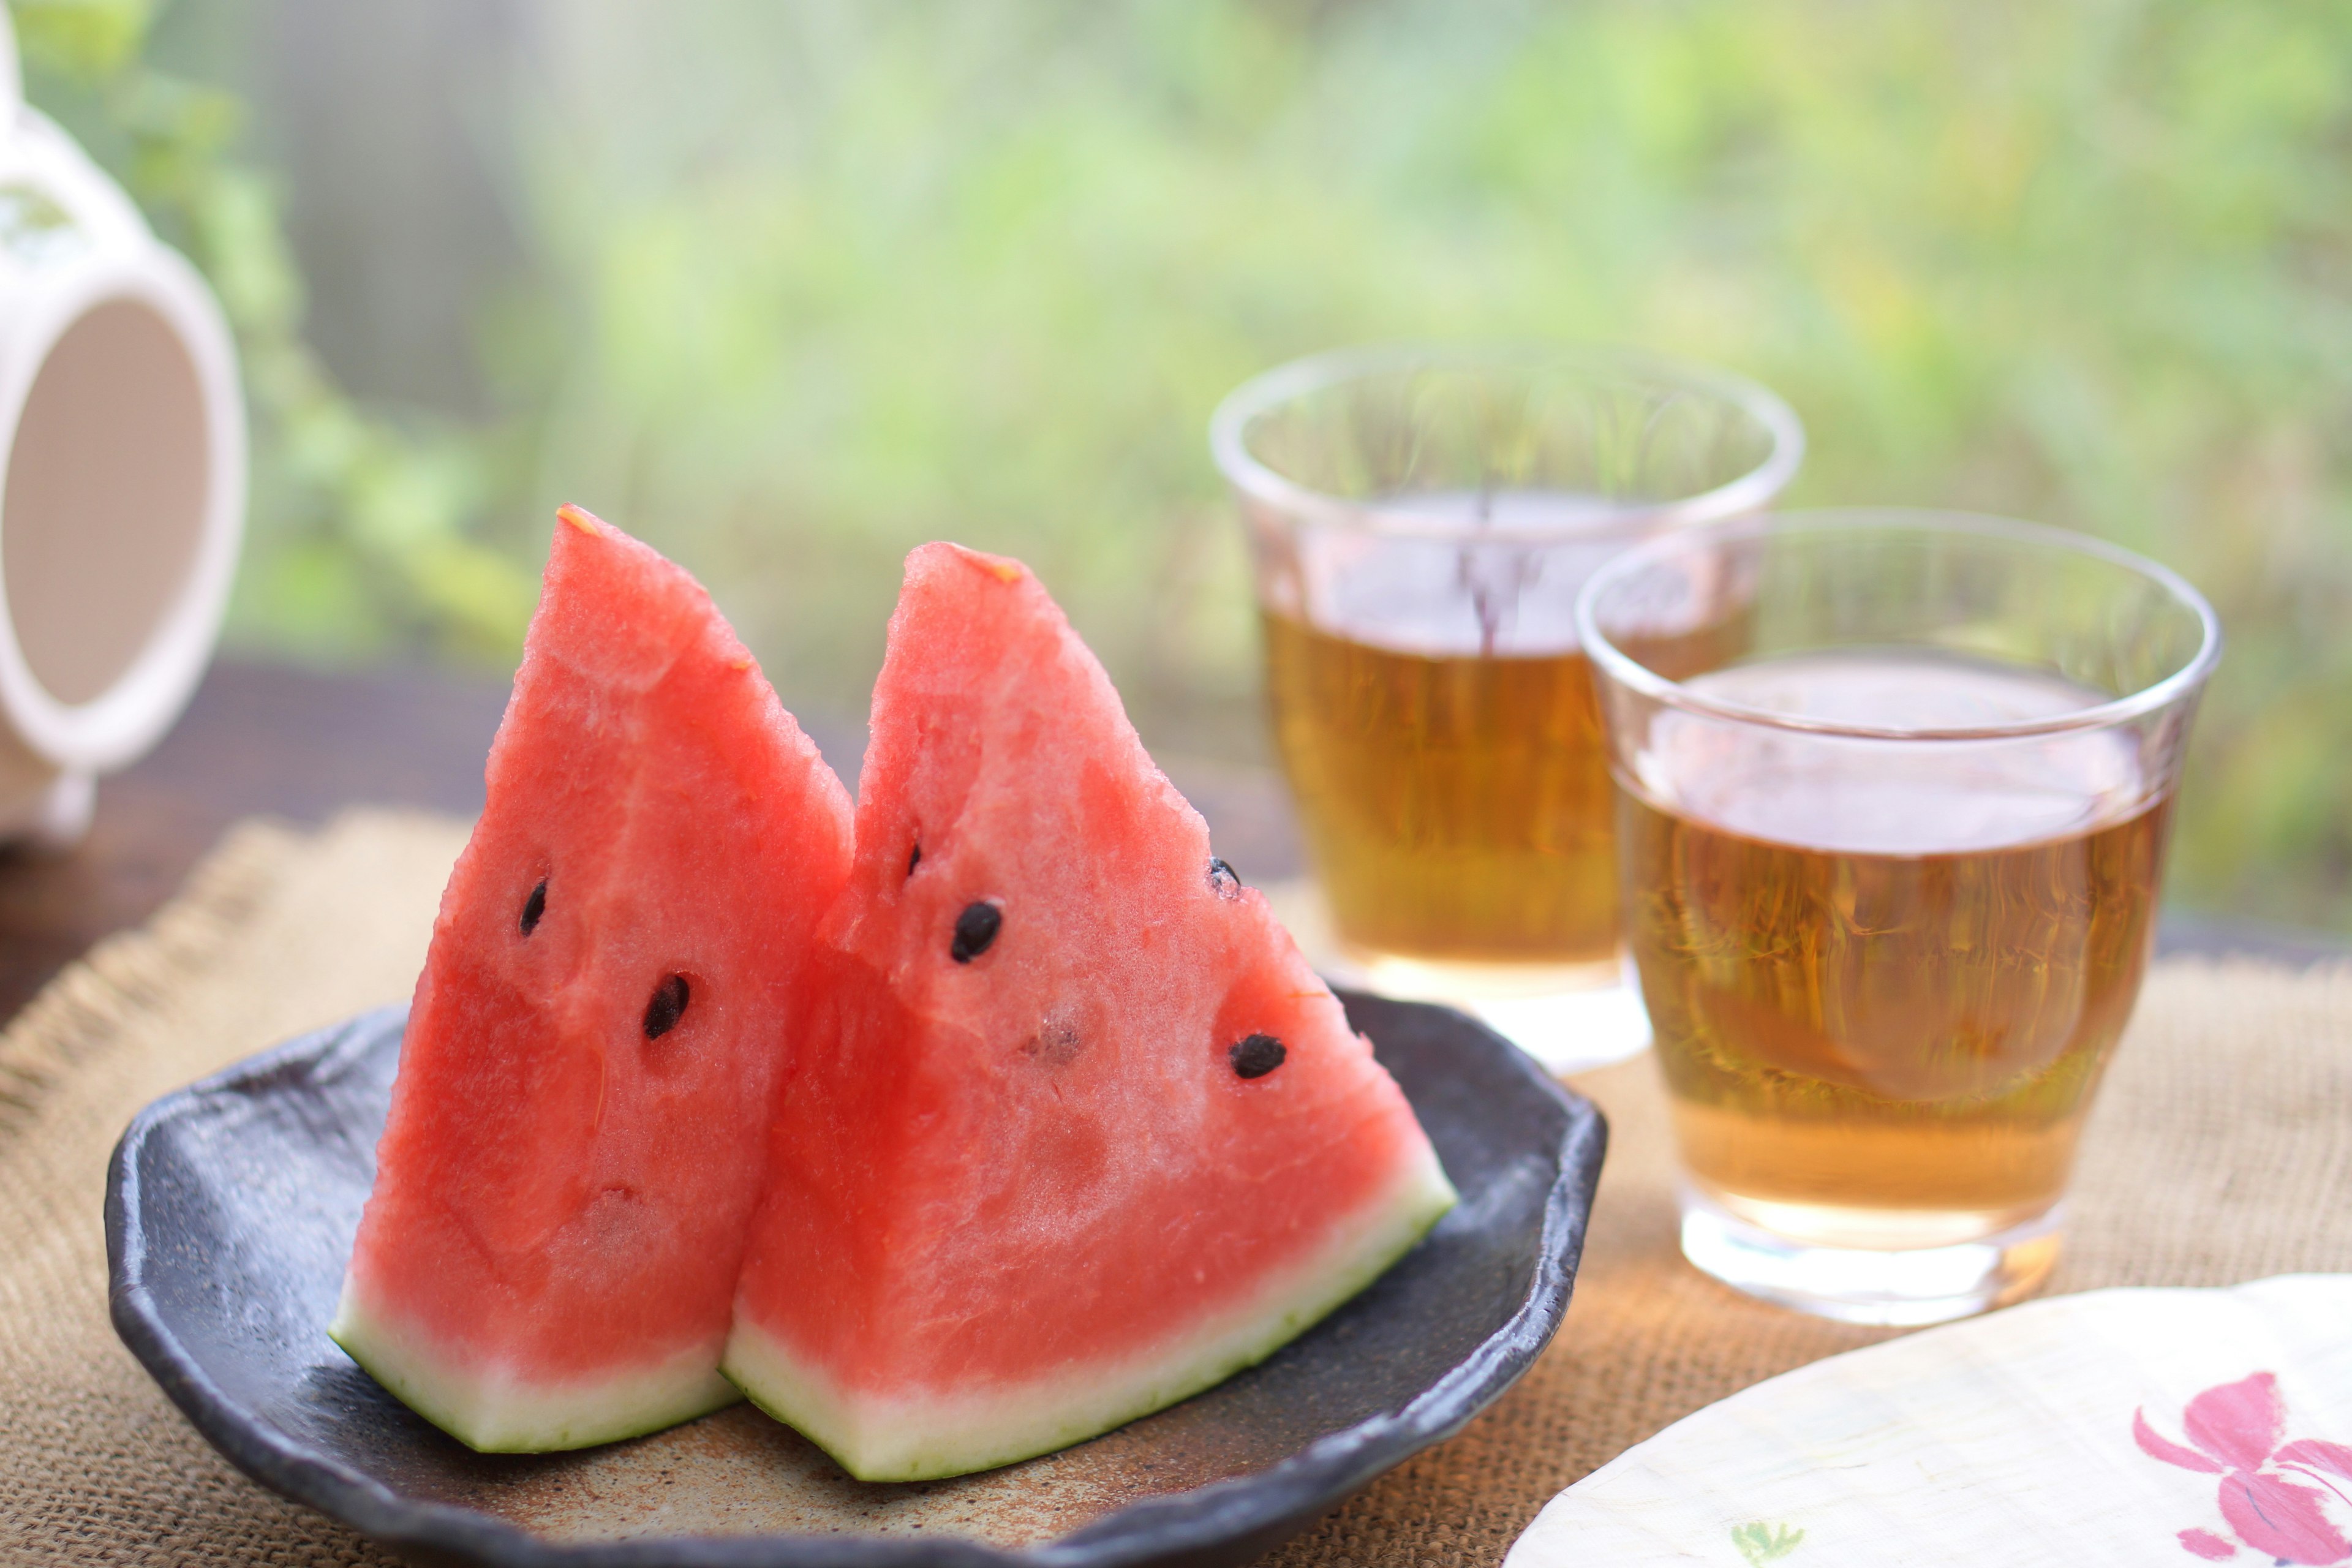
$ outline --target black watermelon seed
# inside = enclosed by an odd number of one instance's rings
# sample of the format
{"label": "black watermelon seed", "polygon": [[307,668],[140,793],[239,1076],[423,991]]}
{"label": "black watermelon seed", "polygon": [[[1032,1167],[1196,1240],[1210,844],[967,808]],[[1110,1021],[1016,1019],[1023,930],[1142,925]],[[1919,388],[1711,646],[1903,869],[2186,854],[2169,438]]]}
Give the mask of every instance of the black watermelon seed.
{"label": "black watermelon seed", "polygon": [[546,905],[547,881],[543,878],[529,895],[521,914],[520,927],[521,934],[530,936],[543,916]]}
{"label": "black watermelon seed", "polygon": [[996,905],[981,900],[966,906],[957,918],[950,950],[950,957],[959,963],[967,963],[990,947],[1002,927],[1002,912]]}
{"label": "black watermelon seed", "polygon": [[1230,1047],[1228,1055],[1233,1069],[1238,1077],[1245,1080],[1264,1077],[1280,1067],[1286,1058],[1286,1048],[1279,1039],[1270,1035],[1256,1032]]}
{"label": "black watermelon seed", "polygon": [[688,1004],[689,987],[685,976],[672,973],[656,987],[646,1009],[643,1023],[645,1034],[649,1040],[659,1038],[678,1024]]}
{"label": "black watermelon seed", "polygon": [[1221,858],[1213,858],[1208,863],[1208,880],[1213,889],[1221,897],[1229,899],[1237,897],[1242,886],[1237,874],[1229,863]]}
{"label": "black watermelon seed", "polygon": [[906,875],[910,878],[918,867],[922,857],[922,851],[919,843],[912,847]]}

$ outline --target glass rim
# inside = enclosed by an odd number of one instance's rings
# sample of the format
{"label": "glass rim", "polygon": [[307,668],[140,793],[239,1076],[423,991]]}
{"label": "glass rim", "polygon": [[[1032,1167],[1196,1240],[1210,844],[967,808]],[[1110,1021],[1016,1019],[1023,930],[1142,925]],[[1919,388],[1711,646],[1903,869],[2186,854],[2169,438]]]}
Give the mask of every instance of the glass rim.
{"label": "glass rim", "polygon": [[[2117,726],[2191,697],[2210,675],[2221,656],[2222,637],[2218,616],[2203,595],[2178,574],[2149,558],[2081,531],[1980,513],[1891,507],[1858,507],[1799,510],[1723,521],[1637,544],[1605,563],[1580,589],[1572,613],[1579,641],[1587,657],[1610,678],[1668,706],[1732,721],[1819,736],[1912,742],[1981,742],[2085,731]],[[1597,626],[1599,599],[1616,584],[1671,552],[1800,531],[1832,533],[1892,532],[1958,534],[2052,547],[2107,562],[2154,583],[2197,616],[2201,633],[2197,652],[2180,669],[2135,692],[2061,714],[1997,724],[1948,727],[1895,727],[1831,721],[1737,703],[1699,692],[1643,665],[1604,636]]]}
{"label": "glass rim", "polygon": [[1384,372],[1420,366],[1464,369],[1548,364],[1633,374],[1721,399],[1758,421],[1770,443],[1762,463],[1724,484],[1690,496],[1626,509],[1598,528],[1589,521],[1574,528],[1485,527],[1476,532],[1479,542],[1537,544],[1733,518],[1769,504],[1793,477],[1806,449],[1802,424],[1787,402],[1759,383],[1712,366],[1643,351],[1598,344],[1402,342],[1341,348],[1287,362],[1246,381],[1220,402],[1209,423],[1212,458],[1229,483],[1247,497],[1321,522],[1381,535],[1458,542],[1464,537],[1460,514],[1412,506],[1350,500],[1313,489],[1276,471],[1249,450],[1247,430],[1262,416],[1305,395]]}

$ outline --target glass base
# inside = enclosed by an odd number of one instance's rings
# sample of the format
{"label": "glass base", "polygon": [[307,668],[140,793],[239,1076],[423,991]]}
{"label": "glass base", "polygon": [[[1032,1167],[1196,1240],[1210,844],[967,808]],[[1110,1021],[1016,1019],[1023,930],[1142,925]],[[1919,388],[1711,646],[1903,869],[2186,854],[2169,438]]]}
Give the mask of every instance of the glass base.
{"label": "glass base", "polygon": [[1621,961],[1616,954],[1580,963],[1514,963],[1444,960],[1370,950],[1342,942],[1336,946],[1335,966],[1362,977],[1365,987],[1398,998],[1454,1003],[1464,998],[1499,1003],[1520,1002],[1614,988],[1621,979]]}
{"label": "glass base", "polygon": [[[1907,1327],[1948,1321],[2010,1304],[2032,1293],[2046,1279],[2059,1256],[2062,1205],[1987,1236],[1898,1247],[1837,1245],[1792,1238],[1751,1222],[1697,1188],[1685,1184],[1682,1192],[1681,1245],[1685,1257],[1701,1270],[1749,1296],[1808,1313],[1853,1323]],[[1814,1210],[1798,1228],[1813,1236],[1870,1230],[1881,1240],[1903,1227],[1884,1211],[1836,1210],[1825,1205],[1773,1205]],[[1923,1238],[1950,1234],[1958,1216],[1930,1214],[1910,1216]]]}
{"label": "glass base", "polygon": [[1304,879],[1261,889],[1311,964],[1333,984],[1402,1000],[1433,1002],[1463,1009],[1513,1042],[1557,1077],[1590,1070],[1636,1056],[1651,1043],[1651,1027],[1630,963],[1617,956],[1581,963],[1506,963],[1444,961],[1366,952],[1339,941],[1319,889]]}
{"label": "glass base", "polygon": [[1614,1064],[1638,1055],[1652,1044],[1651,1024],[1637,987],[1622,981],[1580,990],[1527,995],[1436,997],[1465,1010],[1530,1055],[1553,1076],[1565,1077]]}

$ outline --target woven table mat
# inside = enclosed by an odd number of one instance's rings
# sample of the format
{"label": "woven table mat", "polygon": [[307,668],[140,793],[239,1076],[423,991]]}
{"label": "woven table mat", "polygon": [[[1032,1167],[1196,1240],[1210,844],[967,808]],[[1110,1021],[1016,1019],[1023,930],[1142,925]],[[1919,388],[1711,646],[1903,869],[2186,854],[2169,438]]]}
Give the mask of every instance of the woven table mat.
{"label": "woven table mat", "polygon": [[[197,1436],[120,1344],[109,1324],[100,1208],[108,1154],[132,1113],[159,1094],[289,1036],[409,993],[440,888],[466,829],[446,818],[371,812],[349,815],[313,836],[258,823],[239,826],[147,929],[110,939],[63,974],[0,1036],[0,1563],[319,1563],[393,1562],[359,1537],[247,1481]],[[2352,967],[2298,973],[2247,963],[2168,963],[2154,970],[2087,1134],[2056,1290],[2127,1284],[2222,1285],[2288,1270],[2352,1268]],[[1266,1561],[1291,1568],[1338,1563],[1492,1564],[1552,1493],[1675,1419],[1763,1377],[1885,1336],[1748,1303],[1693,1272],[1678,1257],[1664,1110],[1650,1063],[1639,1060],[1577,1080],[1609,1113],[1612,1144],[1573,1304],[1558,1341],[1522,1383],[1462,1435],[1391,1474]]]}

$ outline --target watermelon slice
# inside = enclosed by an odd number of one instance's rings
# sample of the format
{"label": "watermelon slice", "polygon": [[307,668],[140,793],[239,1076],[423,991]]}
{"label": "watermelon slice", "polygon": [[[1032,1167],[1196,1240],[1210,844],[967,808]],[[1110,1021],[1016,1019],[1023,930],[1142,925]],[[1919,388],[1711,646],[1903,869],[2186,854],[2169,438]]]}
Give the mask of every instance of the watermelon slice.
{"label": "watermelon slice", "polygon": [[718,1370],[749,1222],[761,1192],[772,1096],[804,986],[814,926],[847,876],[852,838],[849,798],[699,587],[684,571],[583,511],[564,508],[513,695],[488,762],[488,806],[447,885],[409,1020],[374,1181],[331,1335],[388,1389],[456,1437],[488,1452],[573,1447],[657,1429],[735,1399]]}
{"label": "watermelon slice", "polygon": [[1212,857],[1205,825],[1149,761],[1108,679],[1033,576],[1016,563],[938,543],[912,554],[874,703],[850,882],[822,930],[806,1041],[780,1095],[767,1194],[752,1229],[724,1370],[756,1401],[867,1480],[948,1477],[1062,1447],[1181,1399],[1269,1354],[1363,1287],[1423,1237],[1455,1197],[1409,1105],[1257,896]]}

